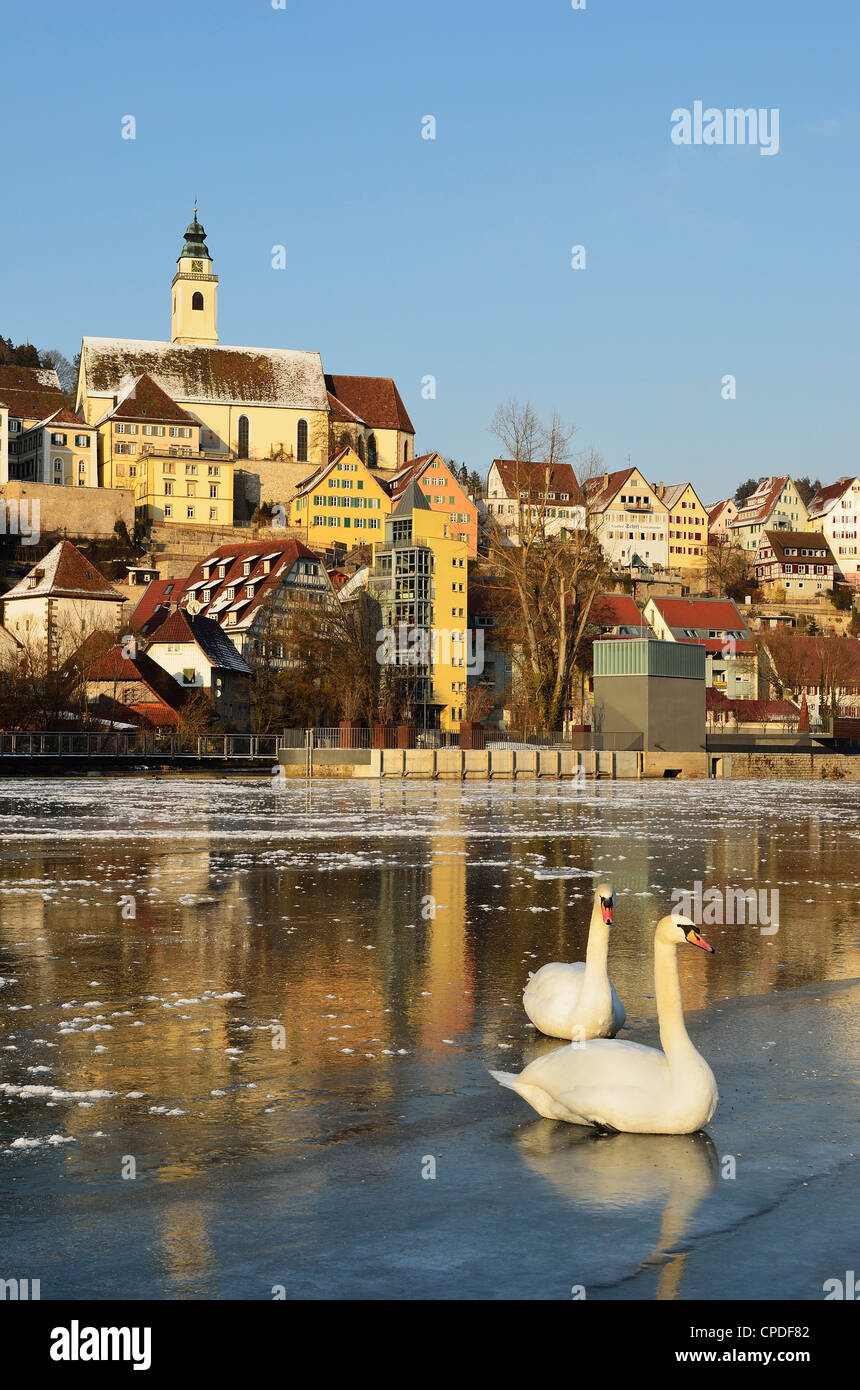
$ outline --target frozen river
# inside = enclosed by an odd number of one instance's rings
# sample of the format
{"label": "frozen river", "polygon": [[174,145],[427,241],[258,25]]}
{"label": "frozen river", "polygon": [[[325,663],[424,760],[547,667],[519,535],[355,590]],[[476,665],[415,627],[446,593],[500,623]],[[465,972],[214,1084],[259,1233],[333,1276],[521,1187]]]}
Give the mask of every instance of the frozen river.
{"label": "frozen river", "polygon": [[[823,1281],[860,1267],[857,1211],[860,1059],[860,804],[855,787],[812,783],[317,784],[149,778],[0,783],[0,1278],[40,1279],[42,1298],[152,1298],[393,1297],[569,1298],[576,1285],[590,1298],[823,1298]],[[656,1042],[651,955],[653,929],[676,889],[750,887],[779,893],[777,930],[748,925],[705,926],[717,956],[682,948],[678,957],[689,1031],[715,1072],[722,1099],[707,1134],[690,1138],[604,1137],[538,1119],[519,1097],[496,1086],[487,1069],[517,1070],[541,1048],[519,1001],[528,971],[552,959],[583,959],[594,882],[612,879],[618,895],[609,968],[628,1015],[627,1038]]]}

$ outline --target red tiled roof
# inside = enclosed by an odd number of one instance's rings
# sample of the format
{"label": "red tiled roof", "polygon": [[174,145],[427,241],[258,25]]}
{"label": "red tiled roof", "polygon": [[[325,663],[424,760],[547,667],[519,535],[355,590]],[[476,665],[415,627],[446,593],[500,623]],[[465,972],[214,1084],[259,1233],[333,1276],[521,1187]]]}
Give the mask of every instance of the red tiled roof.
{"label": "red tiled roof", "polygon": [[92,431],[95,427],[86,423],[75,411],[64,405],[46,417],[40,422],[43,426],[61,424],[73,425],[88,431]]}
{"label": "red tiled roof", "polygon": [[810,500],[807,506],[807,511],[810,518],[817,517],[824,514],[828,509],[828,505],[841,498],[859,479],[855,476],[841,478],[836,482],[820,489]]}
{"label": "red tiled roof", "polygon": [[336,422],[352,424],[365,424],[360,416],[350,409],[331,392],[327,391],[330,415],[330,419]]}
{"label": "red tiled roof", "polygon": [[180,406],[146,373],[142,373],[135,380],[131,386],[120,398],[117,405],[109,412],[106,418],[125,420],[180,421],[186,424],[195,425],[200,423]]}
{"label": "red tiled roof", "polygon": [[149,635],[164,619],[169,612],[169,603],[178,603],[184,591],[187,579],[152,580],[146,587],[131,617],[131,627],[133,632]]}
{"label": "red tiled roof", "polygon": [[[783,530],[765,531],[765,538],[774,551],[774,558],[780,563],[812,562],[827,566],[835,566],[835,561],[825,536],[817,532],[792,532]],[[814,555],[786,555],[788,549],[799,551],[804,549],[819,552]],[[767,560],[757,561],[758,564],[768,564]]]}
{"label": "red tiled roof", "polygon": [[64,405],[63,395],[56,372],[52,369],[42,368],[31,368],[5,364],[0,366],[0,397],[8,407],[10,416],[22,419],[41,420]]}
{"label": "red tiled roof", "polygon": [[723,511],[728,509],[734,505],[732,498],[721,500],[711,505],[706,508],[710,524],[715,524],[720,518]]}
{"label": "red tiled roof", "polygon": [[651,600],[670,629],[709,629],[748,630],[746,623],[733,601],[728,599],[655,597]]}
{"label": "red tiled roof", "polygon": [[598,593],[594,598],[589,615],[589,622],[603,627],[624,626],[647,627],[644,617],[631,595],[620,593]]}
{"label": "red tiled roof", "polygon": [[[63,540],[31,568],[27,575],[5,594],[4,599],[32,597],[86,597],[108,599],[123,603],[123,598],[109,583],[89,560],[69,540]],[[30,576],[39,578],[36,586],[30,587]]]}
{"label": "red tiled roof", "polygon": [[830,689],[860,689],[860,642],[850,637],[800,635],[794,632],[764,636],[764,643],[782,683],[787,688],[796,689],[821,686],[823,675],[825,686]]}
{"label": "red tiled roof", "polygon": [[782,722],[792,719],[799,719],[800,712],[797,706],[785,700],[728,699],[722,692],[710,687],[706,689],[706,708],[708,712],[736,716],[739,722],[754,723]]}
{"label": "red tiled roof", "polygon": [[783,488],[789,480],[789,475],[782,475],[777,477],[765,479],[758,489],[746,499],[738,510],[737,516],[729,523],[732,527],[761,523],[769,517]]}
{"label": "red tiled roof", "polygon": [[[229,631],[246,632],[300,559],[319,561],[318,555],[298,540],[291,538],[277,542],[267,538],[259,541],[239,544],[227,543],[214,550],[203,560],[199,561],[186,581],[181,605],[184,609],[192,597],[201,602],[203,616],[213,618],[226,628],[226,612],[241,603],[236,622],[229,626]],[[236,590],[236,598],[225,603],[226,589],[234,585]],[[219,578],[215,572],[219,563],[227,562],[224,578]],[[245,599],[244,588],[253,582],[254,598]],[[248,576],[243,575],[243,562],[248,559],[253,561]],[[198,596],[205,591],[211,591],[210,601],[205,604]],[[272,556],[269,574],[264,573],[264,560]],[[212,570],[208,579],[204,581],[204,570]],[[325,571],[320,563],[320,574],[325,577]]]}
{"label": "red tiled roof", "polygon": [[339,402],[371,428],[402,430],[414,434],[414,428],[394,381],[389,378],[379,378],[359,376],[346,376],[325,374],[326,388]]}
{"label": "red tiled roof", "polygon": [[584,506],[585,499],[572,467],[569,463],[550,465],[540,461],[521,461],[496,458],[493,462],[499,473],[507,497],[516,497],[520,491],[527,489],[532,496],[542,498],[545,492],[567,493],[570,505]]}
{"label": "red tiled roof", "polygon": [[586,480],[584,488],[590,510],[601,511],[609,504],[634,471],[630,468]]}

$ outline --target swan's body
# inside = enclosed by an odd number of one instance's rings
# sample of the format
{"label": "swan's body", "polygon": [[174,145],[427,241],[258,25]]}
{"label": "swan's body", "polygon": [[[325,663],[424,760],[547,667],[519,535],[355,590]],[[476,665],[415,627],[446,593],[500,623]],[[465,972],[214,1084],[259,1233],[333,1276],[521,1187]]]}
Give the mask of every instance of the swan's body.
{"label": "swan's body", "polygon": [[571,964],[556,962],[544,966],[531,976],[523,995],[523,1005],[530,1020],[544,1035],[580,1041],[614,1037],[624,1024],[626,1012],[607,974],[608,941],[615,895],[611,887],[602,885],[595,891],[585,962]]}
{"label": "swan's body", "polygon": [[518,1092],[538,1113],[546,1118],[634,1133],[689,1134],[707,1125],[716,1109],[718,1094],[713,1072],[691,1042],[685,1029],[675,949],[685,940],[712,952],[690,919],[668,917],[659,922],[655,936],[654,973],[662,1051],[631,1042],[601,1038],[556,1049],[533,1062],[519,1075],[501,1072],[490,1073],[503,1085]]}

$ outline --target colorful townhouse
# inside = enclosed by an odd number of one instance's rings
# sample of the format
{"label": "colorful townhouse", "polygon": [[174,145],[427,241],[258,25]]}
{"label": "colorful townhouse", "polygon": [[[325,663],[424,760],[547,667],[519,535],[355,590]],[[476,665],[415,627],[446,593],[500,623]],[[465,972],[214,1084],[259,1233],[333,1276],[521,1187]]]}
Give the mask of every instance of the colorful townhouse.
{"label": "colorful townhouse", "polygon": [[563,536],[565,532],[585,529],[585,498],[570,464],[550,465],[544,462],[495,459],[489,471],[487,489],[487,510],[504,539],[512,544],[518,542],[521,527],[529,529],[541,526],[547,536]]}
{"label": "colorful townhouse", "polygon": [[737,515],[738,508],[732,498],[727,498],[713,504],[707,508],[709,538],[721,538],[729,534],[729,530],[731,523]]}
{"label": "colorful townhouse", "polygon": [[349,548],[363,543],[382,544],[384,537],[384,522],[391,510],[391,500],[388,490],[350,446],[319,468],[302,483],[289,505],[289,525],[301,529],[303,540],[310,546],[329,547],[338,541]]}
{"label": "colorful townhouse", "polygon": [[764,478],[754,493],[747,498],[729,523],[728,528],[732,541],[751,553],[755,553],[763,534],[769,530],[800,530],[806,526],[808,516],[806,507],[789,475]]}
{"label": "colorful townhouse", "polygon": [[418,482],[431,509],[444,514],[449,522],[448,535],[466,544],[469,558],[477,557],[478,535],[478,511],[475,504],[459,482],[453,472],[438,453],[428,453],[417,458],[386,481],[393,507],[413,479]]}
{"label": "colorful townhouse", "polygon": [[661,482],[652,485],[652,489],[668,511],[668,568],[681,573],[704,571],[707,565],[707,551],[709,528],[708,512],[690,483],[683,483],[666,486]]}
{"label": "colorful townhouse", "polygon": [[605,473],[585,483],[588,525],[597,537],[610,564],[623,568],[669,569],[669,510],[638,469],[631,468],[611,473]]}
{"label": "colorful townhouse", "polygon": [[759,695],[759,650],[743,617],[732,600],[721,598],[679,598],[655,596],[648,599],[643,611],[643,617],[659,640],[699,645],[705,647],[705,670],[706,686],[715,688],[731,699],[757,699]]}
{"label": "colorful townhouse", "polygon": [[787,596],[810,597],[819,593],[833,591],[835,560],[825,537],[819,532],[767,531],[759,542],[754,561],[756,580],[767,596],[772,597],[775,590],[783,590]]}
{"label": "colorful townhouse", "polygon": [[842,477],[838,481],[823,488],[809,501],[807,509],[809,529],[824,536],[835,560],[839,576],[856,588],[860,586],[860,485],[858,477]]}
{"label": "colorful townhouse", "polygon": [[412,478],[385,522],[384,543],[375,552],[375,564],[368,580],[368,592],[380,603],[382,636],[380,644],[384,678],[391,673],[419,726],[457,729],[465,714],[469,670],[467,635],[468,621],[468,556],[466,543],[451,537],[445,513],[433,511],[416,479]]}

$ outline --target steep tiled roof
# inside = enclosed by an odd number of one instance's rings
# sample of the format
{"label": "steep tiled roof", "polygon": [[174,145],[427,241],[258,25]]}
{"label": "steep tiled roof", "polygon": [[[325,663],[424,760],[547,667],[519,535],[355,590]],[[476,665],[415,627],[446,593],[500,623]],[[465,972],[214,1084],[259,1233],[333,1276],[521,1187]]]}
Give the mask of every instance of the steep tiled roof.
{"label": "steep tiled roof", "polygon": [[365,424],[361,417],[351,410],[330,391],[327,391],[330,415],[330,419],[335,422],[354,424]]}
{"label": "steep tiled roof", "polygon": [[812,497],[807,505],[807,511],[810,519],[816,519],[828,513],[839,499],[859,480],[855,477],[844,477],[834,483],[822,488]]}
{"label": "steep tiled roof", "polygon": [[[237,621],[229,626],[230,631],[243,632],[249,629],[299,561],[304,559],[319,562],[316,554],[298,540],[292,538],[277,542],[266,539],[237,545],[228,543],[217,548],[195,566],[186,583],[181,603],[184,610],[192,597],[202,604],[201,615],[215,618],[223,628],[226,623],[226,613],[232,610],[237,612]],[[225,576],[219,579],[216,572],[219,564],[225,564]],[[226,590],[235,587],[237,598],[227,600]],[[254,589],[253,599],[246,598],[245,589],[250,584]],[[242,574],[245,560],[251,562],[248,576]],[[198,596],[205,592],[211,595],[207,604]],[[269,573],[264,573],[267,561],[271,567]],[[209,577],[204,584],[204,571],[209,571]],[[325,572],[320,564],[320,573],[324,576]]]}
{"label": "steep tiled roof", "polygon": [[737,515],[729,524],[733,527],[762,523],[768,519],[778,499],[783,488],[789,480],[789,475],[783,475],[764,479],[755,492],[748,497],[738,511]]}
{"label": "steep tiled roof", "polygon": [[200,423],[179,405],[147,374],[143,373],[127,386],[120,394],[117,404],[103,419],[132,420],[149,419],[156,421],[177,421],[193,425]]}
{"label": "steep tiled roof", "polygon": [[717,629],[735,631],[739,630],[748,631],[747,624],[731,599],[679,598],[656,596],[650,599],[670,629],[689,629],[704,630]]}
{"label": "steep tiled roof", "polygon": [[557,498],[559,493],[568,493],[569,505],[584,505],[585,500],[571,464],[557,464],[550,467],[545,462],[535,461],[530,462],[495,458],[494,463],[499,473],[506,496],[515,498],[520,491],[528,489],[531,495],[539,499],[546,493],[554,492]]}
{"label": "steep tiled roof", "polygon": [[140,600],[133,612],[130,620],[132,631],[146,636],[153,632],[168,615],[170,603],[177,603],[183,594],[187,580],[181,579],[154,580],[144,590]]}
{"label": "steep tiled roof", "polygon": [[[692,491],[698,503],[698,496],[690,483],[684,482],[678,484],[666,485],[661,496],[656,485],[652,484],[652,488],[669,512],[674,508],[688,488]],[[698,504],[707,510],[701,502]]]}
{"label": "steep tiled roof", "polygon": [[[4,595],[4,599],[43,597],[83,597],[124,602],[123,598],[108,582],[88,559],[69,541],[63,539],[45,557],[34,565],[25,577]],[[30,576],[38,578],[35,586],[30,583]]]}
{"label": "steep tiled roof", "polygon": [[23,367],[14,365],[0,365],[0,397],[9,409],[10,416],[23,419],[40,420],[65,404],[56,371],[52,369]]}
{"label": "steep tiled roof", "polygon": [[732,498],[727,499],[723,499],[711,505],[706,508],[708,514],[709,524],[712,526],[717,524],[721,518],[724,512],[735,505]]}
{"label": "steep tiled roof", "polygon": [[584,489],[590,511],[603,511],[611,502],[634,471],[632,467],[587,480],[584,485]]}
{"label": "steep tiled roof", "polygon": [[389,378],[382,378],[325,374],[325,384],[327,389],[339,402],[371,428],[402,430],[414,434],[414,428],[394,381]]}
{"label": "steep tiled roof", "polygon": [[327,410],[327,397],[319,353],[245,347],[211,346],[139,340],[89,338],[83,338],[82,358],[89,395],[112,397],[131,381],[146,373],[173,401],[247,405],[258,404],[301,409]]}
{"label": "steep tiled roof", "polygon": [[214,667],[249,675],[252,671],[217,622],[213,619],[198,615],[194,616],[182,610],[174,610],[158,629],[147,650],[151,651],[156,647],[168,644],[195,643]]}
{"label": "steep tiled roof", "polygon": [[832,688],[860,689],[860,642],[850,637],[824,636],[820,637],[804,636],[793,633],[770,640],[765,636],[764,642],[776,670],[785,686],[794,688],[820,686],[823,674],[827,685]]}
{"label": "steep tiled roof", "polygon": [[648,628],[644,617],[631,595],[620,593],[600,593],[595,596],[589,614],[589,622],[603,627],[628,626]]}
{"label": "steep tiled roof", "polygon": [[143,683],[155,697],[156,701],[177,709],[185,703],[187,692],[160,666],[143,652],[138,652],[134,657],[126,656],[122,645],[118,644],[85,668],[82,675],[87,682],[108,681],[119,684]]}
{"label": "steep tiled roof", "polygon": [[[763,533],[774,552],[775,559],[780,562],[797,563],[806,560],[825,565],[835,565],[835,561],[826,538],[819,532],[793,532],[782,530],[774,530]],[[799,552],[803,550],[816,552],[814,554],[800,554],[786,555],[787,550]]]}
{"label": "steep tiled roof", "polygon": [[71,425],[90,432],[95,427],[86,423],[75,411],[64,405],[39,422],[39,426],[58,425]]}

